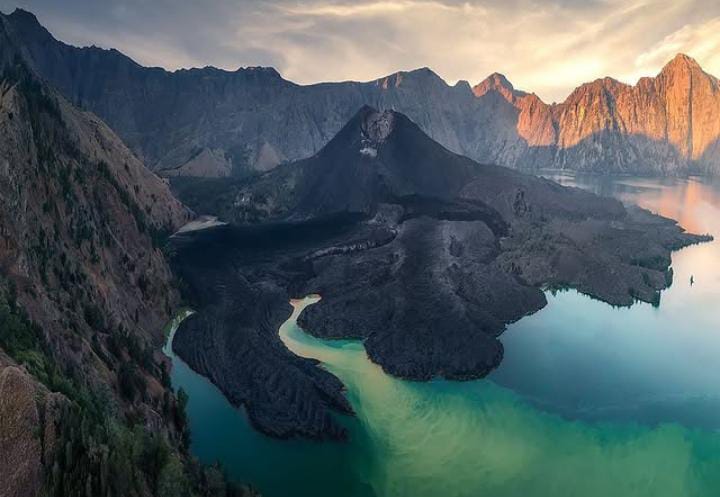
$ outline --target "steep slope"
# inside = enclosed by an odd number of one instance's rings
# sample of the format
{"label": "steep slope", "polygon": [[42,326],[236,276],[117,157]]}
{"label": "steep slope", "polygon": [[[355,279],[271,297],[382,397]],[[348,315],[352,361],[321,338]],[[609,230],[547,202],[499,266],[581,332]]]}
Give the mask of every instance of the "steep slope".
{"label": "steep slope", "polygon": [[254,425],[275,436],[344,437],[344,431],[329,414],[333,410],[348,412],[339,383],[310,362],[291,355],[277,337],[278,327],[289,314],[288,299],[319,292],[323,299],[303,313],[299,320],[308,332],[326,338],[363,339],[369,357],[392,375],[421,381],[437,377],[464,379],[482,377],[502,361],[503,349],[497,337],[509,323],[546,305],[542,287],[572,287],[616,305],[630,305],[638,299],[654,303],[670,281],[670,250],[709,238],[686,234],[674,222],[612,200],[498,166],[481,165],[453,153],[433,141],[402,113],[362,108],[318,154],[244,181],[216,183],[205,206],[234,224],[175,237],[173,263],[195,294],[196,317],[188,319],[179,330],[174,348],[193,368],[212,379],[235,405],[244,405]]}
{"label": "steep slope", "polygon": [[2,261],[4,273],[18,284],[21,300],[34,319],[47,324],[67,321],[70,315],[81,319],[83,302],[97,306],[104,316],[112,317],[107,327],[123,326],[159,340],[158,334],[173,304],[174,295],[169,286],[171,275],[155,242],[181,225],[188,217],[187,211],[171,195],[166,184],[146,169],[108,128],[94,116],[77,111],[26,74],[16,80],[12,75],[0,82],[0,124],[2,144],[0,151],[2,202],[0,221],[2,228]]}
{"label": "steep slope", "polygon": [[506,80],[503,86],[492,77],[475,87],[475,94],[482,98],[493,92],[516,109],[518,116],[515,127],[520,141],[506,157],[497,157],[501,163],[521,168],[546,167],[585,171],[666,174],[686,174],[693,172],[715,174],[720,170],[720,157],[717,152],[717,142],[719,138],[720,92],[717,79],[703,71],[696,61],[684,55],[678,55],[654,78],[642,78],[634,87],[608,77],[580,86],[562,104],[546,105],[533,95],[517,94],[507,89],[512,87]]}
{"label": "steep slope", "polygon": [[170,193],[166,183],[148,170],[98,117],[74,108],[54,90],[43,84],[24,63],[18,47],[14,45],[4,18],[0,20],[0,435],[0,496],[63,495],[119,495],[146,496],[177,492],[192,494],[208,491],[205,472],[188,458],[183,408],[169,388],[166,362],[160,351],[163,327],[179,304],[179,296],[160,245],[166,237],[189,219],[189,213]]}
{"label": "steep slope", "polygon": [[611,168],[622,171],[673,172],[715,172],[718,166],[717,143],[720,133],[717,116],[720,112],[720,90],[717,79],[705,73],[693,59],[683,55],[679,55],[666,65],[656,78],[643,78],[634,86],[628,86],[608,78],[580,87],[562,104],[552,109],[559,131],[557,161],[559,165],[574,164],[573,168],[601,170]]}
{"label": "steep slope", "polygon": [[[220,198],[217,203],[233,211],[220,211],[224,216],[238,223],[262,221],[300,221],[325,216],[355,214],[365,216],[373,214],[380,203],[418,196],[447,200],[454,198],[474,174],[475,164],[469,159],[453,154],[435,142],[427,139],[421,130],[404,115],[388,111],[380,112],[365,105],[320,152],[311,158],[283,166],[250,183],[248,188],[229,188],[233,198]],[[453,171],[446,171],[437,164],[452,163]]]}

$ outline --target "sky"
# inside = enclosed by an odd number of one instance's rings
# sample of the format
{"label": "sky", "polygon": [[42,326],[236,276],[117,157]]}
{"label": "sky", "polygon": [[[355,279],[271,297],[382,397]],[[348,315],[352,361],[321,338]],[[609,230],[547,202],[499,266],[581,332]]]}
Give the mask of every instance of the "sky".
{"label": "sky", "polygon": [[630,84],[642,76],[654,75],[679,51],[694,57],[708,72],[720,76],[720,0],[490,0],[478,1],[438,0],[149,0],[0,0],[0,10],[8,14],[18,6],[31,11],[59,39],[74,45],[116,48],[144,65],[160,66],[170,70],[211,65],[230,70],[248,66],[273,66],[287,79],[303,84],[325,81],[370,80],[401,70],[429,67],[451,84],[462,78],[474,85],[495,71],[503,73],[519,89],[535,92],[547,102],[561,101],[579,84],[609,75]]}

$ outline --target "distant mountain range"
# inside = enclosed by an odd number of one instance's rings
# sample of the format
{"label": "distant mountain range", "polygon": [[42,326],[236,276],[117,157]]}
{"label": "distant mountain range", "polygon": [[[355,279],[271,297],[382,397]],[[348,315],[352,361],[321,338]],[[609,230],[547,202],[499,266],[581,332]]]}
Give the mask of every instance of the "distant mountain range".
{"label": "distant mountain range", "polygon": [[562,104],[546,104],[537,95],[516,90],[504,76],[495,74],[473,87],[463,80],[451,87],[428,68],[396,73],[370,82],[326,83],[302,86],[283,79],[274,68],[250,67],[231,72],[209,67],[171,72],[142,66],[116,50],[72,47],[55,39],[30,12],[18,10],[4,17],[30,64],[77,106],[93,111],[108,123],[150,168],[169,176],[182,175],[210,177],[240,175],[267,170],[280,163],[307,157],[320,150],[363,105],[403,112],[443,146],[483,163],[494,163],[520,169],[555,168],[606,173],[618,172],[677,175],[720,172],[720,88],[716,78],[704,72],[694,60],[681,54],[667,64],[656,78],[643,78],[633,87],[607,77],[578,87]]}

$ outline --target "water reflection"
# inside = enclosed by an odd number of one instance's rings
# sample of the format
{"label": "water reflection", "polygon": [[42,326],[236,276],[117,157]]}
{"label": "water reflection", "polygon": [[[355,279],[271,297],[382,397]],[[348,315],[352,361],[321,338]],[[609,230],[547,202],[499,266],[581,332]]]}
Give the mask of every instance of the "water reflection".
{"label": "water reflection", "polygon": [[[720,365],[716,358],[720,348],[720,315],[716,308],[720,298],[720,243],[716,241],[687,248],[673,254],[674,284],[662,294],[661,305],[657,308],[641,303],[629,308],[615,309],[571,291],[548,295],[548,308],[511,326],[501,338],[507,350],[502,366],[491,376],[494,381],[523,395],[538,406],[571,418],[588,419],[618,419],[652,423],[675,421],[691,427],[720,428]],[[662,215],[677,218],[691,231],[720,235],[720,189],[714,184],[694,179],[659,179],[557,176],[552,178],[566,185],[578,186],[638,204]]]}
{"label": "water reflection", "polygon": [[707,233],[720,226],[720,219],[710,217],[720,204],[720,186],[717,182],[703,178],[646,178],[581,175],[559,172],[548,172],[541,175],[566,186],[574,186],[589,190],[600,195],[615,197],[624,202],[635,203],[660,215],[674,219],[688,231],[698,233]]}

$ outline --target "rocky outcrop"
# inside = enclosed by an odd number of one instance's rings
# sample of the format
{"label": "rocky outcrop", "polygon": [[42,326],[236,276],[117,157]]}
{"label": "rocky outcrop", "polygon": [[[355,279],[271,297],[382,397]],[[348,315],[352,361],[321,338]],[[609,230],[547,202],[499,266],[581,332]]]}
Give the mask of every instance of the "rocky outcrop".
{"label": "rocky outcrop", "polygon": [[585,171],[679,175],[694,172],[714,174],[720,173],[720,92],[717,79],[704,72],[693,59],[680,55],[668,64],[656,78],[643,78],[633,87],[606,77],[580,87],[561,104],[546,104],[535,94],[519,91],[503,76],[496,73],[472,88],[464,80],[451,87],[428,68],[394,74],[368,82],[327,83],[302,86],[283,79],[274,69],[251,67],[229,72],[209,67],[171,72],[156,68],[144,68],[116,50],[72,47],[54,39],[30,13],[20,10],[4,17],[14,36],[23,46],[24,57],[74,104],[92,110],[107,122],[151,168],[164,174],[211,177],[243,176],[268,170],[280,163],[309,157],[321,149],[363,105],[400,111],[417,123],[429,136],[451,150],[483,163],[494,163],[521,169],[556,168]]}
{"label": "rocky outcrop", "polygon": [[684,55],[678,55],[654,78],[642,78],[634,87],[606,77],[580,86],[563,103],[547,105],[535,95],[515,90],[510,82],[501,75],[493,75],[472,89],[477,99],[491,104],[496,119],[490,119],[468,151],[470,157],[522,169],[553,168],[602,173],[629,173],[683,175],[691,173],[714,174],[720,171],[720,156],[717,151],[719,137],[720,89],[716,78],[704,72],[697,62]]}
{"label": "rocky outcrop", "polygon": [[59,434],[59,425],[63,408],[69,401],[60,394],[50,392],[22,368],[14,365],[0,351],[0,474],[2,481],[0,488],[0,497],[22,497],[36,495],[40,492],[46,473],[51,470]]}
{"label": "rocky outcrop", "polygon": [[501,362],[504,350],[497,337],[508,324],[546,305],[542,287],[572,287],[615,305],[630,305],[638,299],[654,303],[669,282],[670,250],[709,239],[685,233],[675,222],[639,209],[624,207],[620,202],[498,166],[481,165],[453,153],[430,139],[403,114],[364,107],[320,152],[311,158],[279,167],[252,180],[236,183],[219,181],[209,193],[213,207],[200,203],[198,209],[216,208],[233,225],[174,236],[174,265],[194,292],[197,317],[182,324],[175,339],[175,350],[195,369],[213,380],[233,403],[245,406],[253,424],[270,435],[341,439],[345,433],[328,413],[334,410],[348,412],[339,382],[309,361],[289,354],[278,337],[278,327],[290,314],[288,299],[318,292],[323,299],[302,313],[298,322],[310,333],[325,338],[362,339],[370,359],[395,376],[419,381],[439,377],[462,380],[484,376]]}

